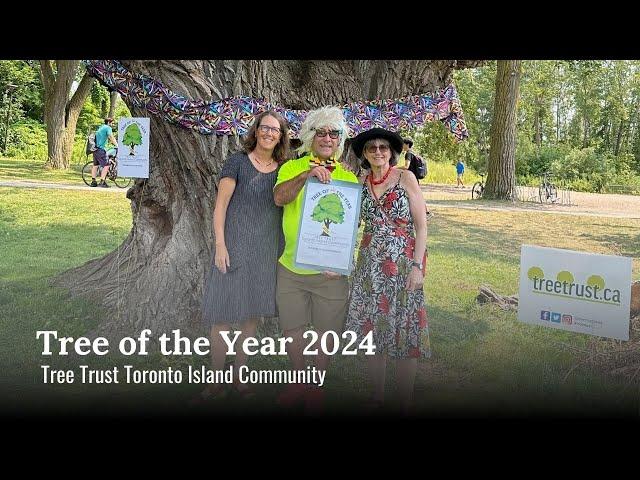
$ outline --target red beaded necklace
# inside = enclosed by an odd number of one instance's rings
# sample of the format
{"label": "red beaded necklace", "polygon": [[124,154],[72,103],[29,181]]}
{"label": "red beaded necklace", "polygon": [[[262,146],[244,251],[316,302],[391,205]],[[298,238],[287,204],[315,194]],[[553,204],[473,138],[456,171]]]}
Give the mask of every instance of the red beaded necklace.
{"label": "red beaded necklace", "polygon": [[369,180],[371,185],[379,185],[385,182],[392,170],[392,167],[389,167],[387,171],[383,177],[379,180],[374,180],[373,177],[373,173],[372,171],[369,175]]}

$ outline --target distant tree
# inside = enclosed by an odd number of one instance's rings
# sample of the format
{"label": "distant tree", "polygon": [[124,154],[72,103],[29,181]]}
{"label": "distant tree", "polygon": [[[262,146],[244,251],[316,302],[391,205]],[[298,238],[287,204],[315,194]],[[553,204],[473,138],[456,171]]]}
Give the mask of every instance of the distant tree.
{"label": "distant tree", "polygon": [[516,199],[515,164],[516,136],[517,106],[521,68],[521,60],[502,60],[497,62],[497,67],[495,87],[495,99],[490,137],[491,141],[486,187],[483,194],[483,198],[505,199],[512,200]]}
{"label": "distant tree", "polygon": [[94,79],[86,74],[84,74],[75,92],[71,96],[71,88],[78,72],[79,60],[40,60],[40,72],[44,90],[44,121],[46,126],[47,136],[48,155],[46,165],[56,169],[65,169],[69,167],[75,137],[77,121]]}

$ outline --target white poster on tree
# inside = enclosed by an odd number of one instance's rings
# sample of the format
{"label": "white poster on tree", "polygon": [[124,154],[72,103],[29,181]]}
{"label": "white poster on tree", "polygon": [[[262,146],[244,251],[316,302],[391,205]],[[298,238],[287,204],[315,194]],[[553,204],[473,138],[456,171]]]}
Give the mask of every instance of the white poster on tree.
{"label": "white poster on tree", "polygon": [[587,253],[560,249],[523,245],[521,249],[521,262],[518,316],[521,321],[532,324],[570,331],[624,340],[629,340],[630,307],[632,259],[627,257]]}
{"label": "white poster on tree", "polygon": [[137,118],[123,118],[119,119],[118,128],[118,151],[117,156],[119,177],[142,178],[149,178],[149,154],[150,132],[150,119],[139,117]]}

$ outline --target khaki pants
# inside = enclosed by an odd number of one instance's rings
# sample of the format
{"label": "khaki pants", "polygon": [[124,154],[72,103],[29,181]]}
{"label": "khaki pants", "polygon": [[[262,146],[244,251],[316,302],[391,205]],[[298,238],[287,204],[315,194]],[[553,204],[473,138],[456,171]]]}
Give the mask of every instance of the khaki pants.
{"label": "khaki pants", "polygon": [[278,263],[276,301],[278,306],[280,325],[284,332],[306,326],[310,324],[320,331],[332,330],[339,334],[342,332],[346,318],[348,302],[348,279],[345,275],[335,279],[328,279],[323,274],[303,275],[292,272]]}

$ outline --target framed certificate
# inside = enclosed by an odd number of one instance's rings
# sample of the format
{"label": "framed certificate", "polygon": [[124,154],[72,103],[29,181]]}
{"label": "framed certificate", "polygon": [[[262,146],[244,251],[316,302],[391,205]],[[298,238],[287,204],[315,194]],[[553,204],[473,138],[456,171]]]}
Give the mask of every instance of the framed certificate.
{"label": "framed certificate", "polygon": [[360,215],[361,194],[362,184],[335,180],[327,184],[319,182],[314,176],[307,180],[303,194],[303,208],[301,217],[295,259],[295,267],[324,271],[331,271],[347,275],[351,273]]}

